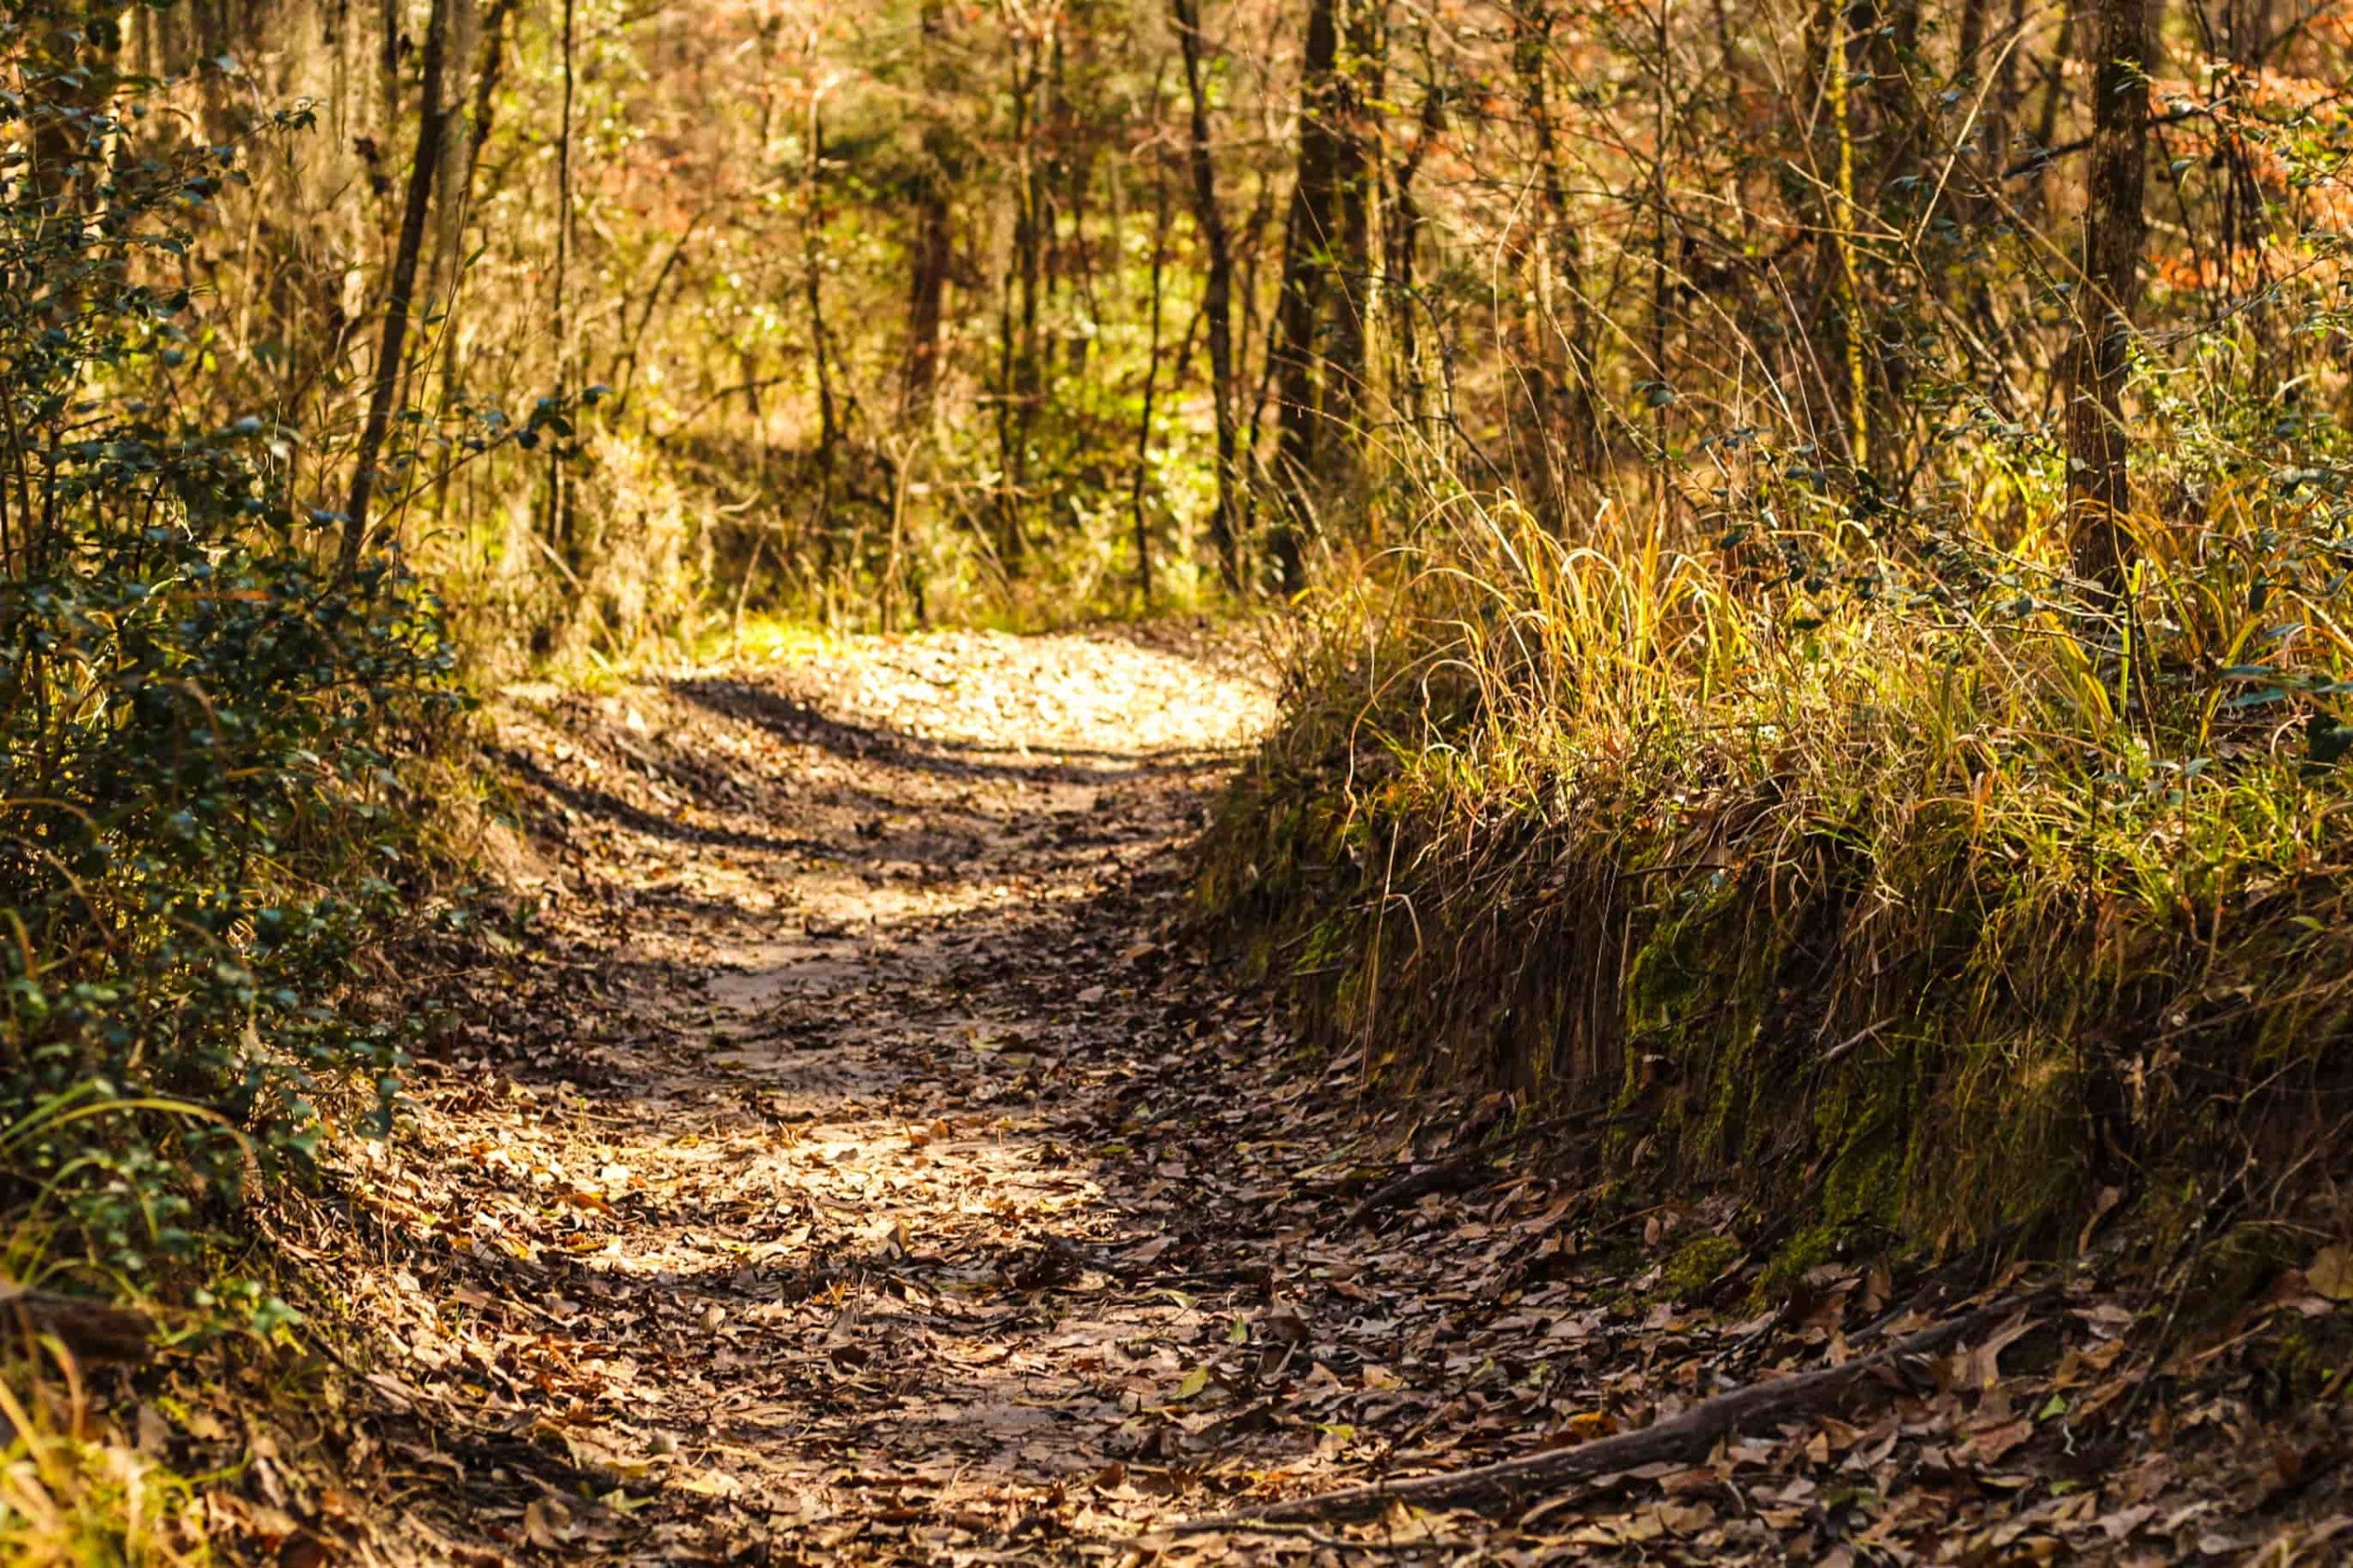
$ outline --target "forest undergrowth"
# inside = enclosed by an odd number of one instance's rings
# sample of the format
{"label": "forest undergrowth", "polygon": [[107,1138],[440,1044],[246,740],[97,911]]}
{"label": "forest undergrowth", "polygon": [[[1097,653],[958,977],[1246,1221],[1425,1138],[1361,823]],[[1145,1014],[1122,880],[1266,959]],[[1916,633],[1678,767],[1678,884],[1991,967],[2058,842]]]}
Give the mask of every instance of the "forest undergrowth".
{"label": "forest undergrowth", "polygon": [[1730,1190],[1773,1237],[1768,1275],[1783,1282],[1834,1256],[2064,1257],[2129,1217],[2148,1264],[2234,1271],[2243,1283],[2341,1244],[2333,1175],[2345,1152],[2347,783],[2335,550],[2301,551],[2262,522],[2154,539],[2136,570],[2125,638],[2086,649],[2068,608],[2012,585],[2035,569],[2030,551],[1983,553],[2002,577],[1976,602],[1901,583],[1760,592],[1756,566],[1647,545],[1566,547],[1519,514],[1463,498],[1438,541],[1400,551],[1404,566],[1327,600],[1318,653],[1297,670],[1287,726],[1246,772],[1209,844],[1204,893],[1264,972],[1293,981],[1325,1040],[1398,1088],[1502,1092],[1543,1145],[1632,1200]]}

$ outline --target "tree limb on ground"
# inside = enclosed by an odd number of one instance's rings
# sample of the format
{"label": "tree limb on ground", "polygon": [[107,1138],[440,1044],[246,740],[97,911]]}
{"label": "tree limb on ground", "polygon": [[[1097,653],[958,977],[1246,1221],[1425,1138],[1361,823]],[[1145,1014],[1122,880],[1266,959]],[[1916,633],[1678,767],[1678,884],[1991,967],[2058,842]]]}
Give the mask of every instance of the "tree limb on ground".
{"label": "tree limb on ground", "polygon": [[1341,1222],[1340,1231],[1347,1231],[1389,1210],[1416,1200],[1431,1193],[1461,1190],[1477,1186],[1493,1176],[1495,1170],[1487,1150],[1480,1149],[1440,1161],[1386,1183],[1363,1199]]}
{"label": "tree limb on ground", "polygon": [[42,1336],[52,1336],[76,1357],[86,1361],[143,1361],[150,1352],[149,1337],[155,1325],[143,1312],[96,1300],[0,1283],[0,1327],[14,1329],[20,1344]]}
{"label": "tree limb on ground", "polygon": [[1173,1527],[1178,1534],[1241,1528],[1262,1523],[1326,1523],[1375,1517],[1399,1502],[1417,1508],[1473,1508],[1489,1512],[1585,1481],[1667,1460],[1702,1460],[1717,1441],[1745,1426],[1776,1420],[1828,1403],[1899,1362],[1945,1351],[1975,1331],[2018,1311],[2035,1298],[2011,1295],[1908,1335],[1881,1350],[1838,1366],[1753,1384],[1708,1399],[1667,1421],[1580,1445],[1459,1471],[1370,1484],[1187,1520]]}

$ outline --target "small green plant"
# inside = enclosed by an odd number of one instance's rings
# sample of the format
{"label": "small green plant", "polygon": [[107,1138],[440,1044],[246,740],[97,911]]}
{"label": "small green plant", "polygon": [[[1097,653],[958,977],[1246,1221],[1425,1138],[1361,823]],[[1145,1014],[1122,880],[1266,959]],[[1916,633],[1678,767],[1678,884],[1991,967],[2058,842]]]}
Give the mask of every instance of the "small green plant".
{"label": "small green plant", "polygon": [[0,1452],[0,1559],[34,1568],[97,1568],[100,1565],[153,1568],[210,1561],[203,1523],[193,1486],[129,1442],[125,1435],[97,1426],[78,1385],[70,1378],[33,1381],[26,1396],[0,1383],[0,1419],[6,1419],[12,1436]]}

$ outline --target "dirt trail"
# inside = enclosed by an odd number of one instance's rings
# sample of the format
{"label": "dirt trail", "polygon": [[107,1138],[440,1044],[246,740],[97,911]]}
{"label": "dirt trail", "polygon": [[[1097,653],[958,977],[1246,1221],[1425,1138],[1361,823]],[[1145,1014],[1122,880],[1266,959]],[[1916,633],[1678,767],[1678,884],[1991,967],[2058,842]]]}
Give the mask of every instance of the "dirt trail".
{"label": "dirt trail", "polygon": [[[1269,691],[1239,663],[1120,638],[949,636],[856,644],[774,667],[713,671],[595,695],[513,693],[499,734],[552,856],[547,961],[501,1008],[452,994],[454,1023],[417,1085],[410,1155],[370,1189],[450,1249],[406,1247],[413,1264],[373,1278],[365,1309],[419,1365],[378,1385],[475,1441],[462,1508],[438,1521],[448,1539],[616,1555],[926,1555],[987,1540],[1040,1542],[1160,1511],[1191,1479],[1168,1469],[1193,1446],[1181,1417],[1204,1392],[1202,1344],[1222,1346],[1269,1286],[1267,1220],[1225,1129],[1257,1119],[1209,1077],[1281,1042],[1167,946],[1183,895],[1165,859],[1239,747],[1272,716]],[[1216,1416],[1234,1436],[1276,1425],[1253,1406]]]}
{"label": "dirt trail", "polygon": [[2067,1404],[2116,1397],[2121,1312],[2086,1300],[1894,1401],[1742,1437],[1705,1458],[1606,1478],[1496,1528],[1471,1520],[1187,1538],[1148,1532],[1241,1501],[1526,1454],[1662,1418],[1714,1392],[1844,1356],[1901,1313],[1882,1276],[1830,1263],[1784,1309],[1752,1317],[1711,1206],[1597,1215],[1580,1184],[1456,1155],[1493,1115],[1432,1119],[1360,1103],[1353,1058],[1315,1064],[1184,938],[1177,845],[1271,702],[1247,665],[1162,638],[953,635],[858,642],[593,693],[512,693],[498,727],[540,858],[515,871],[545,902],[536,936],[496,969],[422,977],[442,1004],[403,1142],[345,1176],[333,1231],[369,1240],[347,1267],[352,1320],[381,1359],[346,1471],[404,1512],[387,1557],[764,1562],[1217,1559],[1834,1561],[2123,1554],[2164,1528],[2245,1546],[2271,1527],[2158,1508],[2184,1474],[2170,1456],[2105,1458],[2102,1481],[2021,1460]]}

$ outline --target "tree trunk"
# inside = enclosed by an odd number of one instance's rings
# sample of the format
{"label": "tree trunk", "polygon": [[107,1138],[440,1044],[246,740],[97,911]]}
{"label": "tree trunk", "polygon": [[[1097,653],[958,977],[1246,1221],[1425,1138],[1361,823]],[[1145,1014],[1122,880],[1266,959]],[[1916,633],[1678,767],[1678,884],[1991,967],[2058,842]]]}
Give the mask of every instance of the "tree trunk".
{"label": "tree trunk", "polygon": [[[463,138],[458,140],[456,165],[447,188],[455,192],[458,212],[443,211],[444,229],[461,247],[464,210],[472,206],[474,175],[492,131],[496,91],[503,72],[506,28],[517,0],[494,0],[481,25],[480,62],[473,80],[472,102]],[[452,249],[448,287],[442,295],[447,314],[441,331],[443,399],[453,403],[460,390],[461,352],[458,326],[458,273],[461,270],[462,252]]]}
{"label": "tree trunk", "polygon": [[1417,443],[1435,440],[1437,434],[1429,409],[1417,307],[1416,255],[1425,222],[1415,189],[1423,161],[1446,130],[1446,94],[1435,82],[1426,86],[1418,120],[1419,134],[1392,173],[1392,220],[1386,232],[1386,289],[1394,304],[1394,352],[1403,415],[1410,421]]}
{"label": "tree trunk", "polygon": [[1045,72],[1042,57],[1046,40],[1017,31],[1014,43],[1012,95],[1017,166],[1015,172],[1016,209],[1011,251],[1000,294],[1000,335],[997,397],[999,563],[1009,577],[1019,574],[1025,551],[1022,516],[1029,433],[1042,386],[1037,342],[1046,178],[1036,143]]}
{"label": "tree trunk", "polygon": [[2067,390],[2068,532],[2075,573],[2112,598],[2124,585],[2131,548],[2123,519],[2130,504],[2128,447],[2121,404],[2145,230],[2143,200],[2149,115],[2144,66],[2149,58],[2148,0],[2094,0],[2094,111],[2081,286],[2076,291],[2076,336]]}
{"label": "tree trunk", "polygon": [[946,290],[952,261],[951,232],[947,174],[936,158],[926,172],[917,196],[910,283],[908,340],[904,370],[902,409],[904,417],[920,420],[928,414],[937,380]]}
{"label": "tree trunk", "polygon": [[1381,182],[1379,106],[1385,92],[1387,0],[1348,0],[1331,96],[1335,147],[1334,190],[1338,232],[1329,295],[1335,308],[1324,358],[1320,489],[1325,497],[1352,498],[1360,485],[1359,455],[1365,444],[1365,408],[1373,401],[1367,376],[1371,364],[1369,347],[1381,304],[1375,242]]}
{"label": "tree trunk", "polygon": [[1845,6],[1832,6],[1823,57],[1826,99],[1834,141],[1834,176],[1831,227],[1839,304],[1837,319],[1843,365],[1846,372],[1844,428],[1849,465],[1859,475],[1870,472],[1870,370],[1857,244],[1858,224],[1855,130],[1850,90],[1853,18]]}
{"label": "tree trunk", "polygon": [[1140,596],[1146,613],[1150,611],[1154,594],[1149,531],[1144,499],[1162,335],[1163,287],[1169,215],[1169,193],[1164,166],[1156,183],[1154,239],[1149,275],[1148,361],[1143,386],[1131,498]]}
{"label": "tree trunk", "polygon": [[2044,92],[2032,134],[2032,147],[2037,158],[2037,171],[2019,205],[2030,216],[2039,217],[2045,207],[2044,196],[2052,163],[2047,154],[2053,144],[2062,108],[2069,97],[2066,82],[2068,62],[2076,56],[2082,45],[2077,36],[2083,26],[2085,6],[2100,4],[2102,0],[2063,0],[2063,10],[2053,36],[2052,59],[2048,62],[2043,81]]}
{"label": "tree trunk", "polygon": [[1325,253],[1336,244],[1335,186],[1340,157],[1336,120],[1337,21],[1335,0],[1311,0],[1303,55],[1297,168],[1286,232],[1274,337],[1268,352],[1278,403],[1277,479],[1287,505],[1270,538],[1284,593],[1293,595],[1304,587],[1303,540],[1314,526],[1315,506],[1312,486],[1318,445],[1317,337],[1326,284]]}
{"label": "tree trunk", "polygon": [[[442,312],[446,328],[448,303],[459,263],[472,165],[462,118],[453,112],[445,117],[436,158],[437,167],[428,296]],[[483,20],[475,0],[446,0],[450,16],[446,51],[454,66],[449,94],[452,108],[464,100],[466,65],[476,56]]]}
{"label": "tree trunk", "polygon": [[[903,418],[920,421],[929,415],[938,376],[945,298],[953,259],[949,198],[957,164],[951,133],[943,122],[927,126],[923,137],[924,165],[917,187],[911,253],[907,344],[902,375],[901,411]],[[952,90],[943,57],[946,22],[941,0],[925,0],[920,12],[921,68],[926,88],[941,97]]]}
{"label": "tree trunk", "polygon": [[377,468],[397,401],[421,254],[423,250],[447,116],[443,99],[444,61],[449,0],[437,0],[431,12],[421,65],[419,128],[395,250],[369,399],[347,505],[337,570],[347,577],[356,570],[362,556],[378,477]]}
{"label": "tree trunk", "polygon": [[[575,94],[576,0],[562,0],[560,40],[561,91],[557,149],[557,203],[552,296],[552,333],[555,358],[554,393],[560,406],[569,395],[572,366],[572,324],[569,308],[569,270],[574,234],[574,189],[572,167]],[[572,552],[571,498],[562,439],[551,442],[548,461],[550,511],[547,524],[551,544],[568,557]]]}
{"label": "tree trunk", "polygon": [[1589,347],[1582,294],[1583,256],[1580,237],[1570,220],[1549,94],[1549,58],[1553,19],[1550,0],[1520,0],[1512,9],[1513,64],[1534,147],[1541,206],[1530,261],[1533,363],[1526,370],[1528,396],[1540,446],[1537,472],[1545,511],[1556,527],[1563,518],[1568,473],[1590,467],[1597,453],[1597,427],[1588,371]]}
{"label": "tree trunk", "polygon": [[[833,380],[829,332],[824,312],[823,277],[825,219],[822,188],[824,121],[822,117],[823,89],[812,95],[808,111],[802,176],[803,222],[802,225],[804,300],[809,320],[812,356],[820,415],[817,454],[818,491],[813,531],[830,551],[832,503],[841,424]],[[847,572],[856,574],[857,562],[847,562]]]}
{"label": "tree trunk", "polygon": [[1216,442],[1216,502],[1211,523],[1211,538],[1227,590],[1239,591],[1243,488],[1237,468],[1237,419],[1233,320],[1233,269],[1231,241],[1217,195],[1199,0],[1169,0],[1182,55],[1189,102],[1188,149],[1193,217],[1203,250],[1206,275],[1200,309],[1206,323]]}

